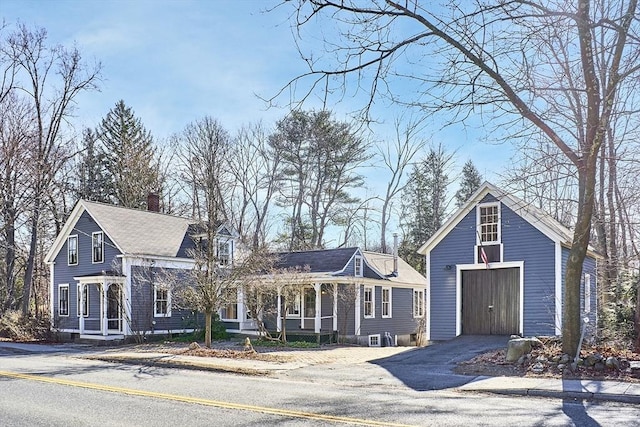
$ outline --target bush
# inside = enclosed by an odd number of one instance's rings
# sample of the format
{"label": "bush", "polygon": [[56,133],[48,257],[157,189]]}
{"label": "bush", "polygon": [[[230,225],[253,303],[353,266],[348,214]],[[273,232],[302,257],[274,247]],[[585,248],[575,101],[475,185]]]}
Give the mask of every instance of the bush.
{"label": "bush", "polygon": [[48,319],[23,318],[21,311],[10,310],[3,313],[0,317],[0,337],[10,339],[14,341],[30,341],[43,339],[47,339],[51,336]]}

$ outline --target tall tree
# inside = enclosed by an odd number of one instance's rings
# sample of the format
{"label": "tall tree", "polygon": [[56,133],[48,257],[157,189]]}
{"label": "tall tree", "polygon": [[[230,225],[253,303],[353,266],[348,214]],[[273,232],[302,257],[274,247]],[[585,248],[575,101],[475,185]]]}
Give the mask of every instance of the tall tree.
{"label": "tall tree", "polygon": [[120,100],[109,112],[98,127],[97,134],[105,154],[106,171],[112,186],[110,196],[113,203],[132,208],[145,208],[148,194],[159,192],[159,168],[152,136],[145,128],[140,118],[136,117],[133,110],[125,105],[124,101]]}
{"label": "tall tree", "polygon": [[0,44],[1,64],[7,64],[12,70],[9,75],[14,76],[10,90],[29,103],[35,123],[35,129],[33,133],[34,149],[29,168],[32,195],[29,206],[29,246],[24,278],[22,302],[22,311],[25,316],[30,312],[31,294],[41,229],[41,217],[45,206],[47,193],[56,174],[69,158],[71,151],[66,139],[62,137],[65,125],[74,108],[76,97],[84,91],[96,89],[100,76],[100,64],[88,67],[82,60],[80,52],[76,48],[68,49],[61,46],[48,46],[46,40],[48,35],[44,29],[31,30],[25,24],[20,24],[15,32],[11,33]]}
{"label": "tall tree", "polygon": [[472,160],[468,160],[463,167],[460,187],[455,194],[456,204],[458,208],[468,201],[471,196],[478,189],[482,183],[482,177],[480,173],[477,169]]}
{"label": "tall tree", "polygon": [[[580,337],[580,288],[583,264],[589,241],[595,201],[597,159],[621,93],[637,92],[640,75],[640,24],[637,0],[574,0],[570,2],[544,2],[517,0],[494,2],[455,0],[443,8],[417,1],[376,0],[365,4],[355,1],[299,0],[293,3],[294,36],[301,37],[318,22],[334,22],[335,35],[324,30],[326,56],[301,52],[310,70],[290,82],[287,88],[311,87],[298,97],[305,100],[314,88],[323,88],[327,98],[336,93],[342,94],[351,74],[358,80],[358,86],[368,85],[368,100],[364,108],[369,113],[375,99],[388,95],[394,102],[419,107],[423,112],[454,111],[451,122],[463,120],[471,113],[480,113],[493,120],[498,129],[511,129],[513,137],[543,133],[570,161],[578,177],[578,208],[572,244],[566,265],[562,332],[564,352],[575,355]],[[402,90],[408,84],[421,89],[417,91]],[[297,46],[302,49],[309,45],[298,41]],[[597,63],[603,64],[601,72],[596,72]],[[636,109],[628,114],[640,114]],[[310,86],[303,85],[308,78]]]}
{"label": "tall tree", "polygon": [[108,202],[110,193],[112,189],[112,183],[106,171],[106,154],[99,143],[95,132],[91,128],[86,128],[83,132],[82,144],[76,169],[78,174],[76,192],[77,198],[93,201]]}
{"label": "tall tree", "polygon": [[332,119],[330,111],[315,112],[293,111],[290,115],[278,122],[276,130],[270,141],[271,146],[282,155],[281,165],[282,185],[280,195],[280,201],[283,206],[291,206],[292,210],[288,220],[290,228],[288,232],[288,250],[294,250],[324,247],[325,232],[335,221],[341,207],[358,201],[349,191],[362,185],[363,179],[356,169],[369,159],[368,144],[358,136],[349,124]]}
{"label": "tall tree", "polygon": [[446,171],[450,168],[453,154],[446,152],[440,144],[439,147],[431,147],[426,157],[414,166],[407,185],[403,191],[402,218],[400,223],[404,234],[402,243],[399,249],[399,254],[410,264],[420,272],[425,272],[425,262],[423,257],[417,254],[418,248],[428,240],[441,226],[444,220],[447,207],[447,188],[449,184],[449,178]]}

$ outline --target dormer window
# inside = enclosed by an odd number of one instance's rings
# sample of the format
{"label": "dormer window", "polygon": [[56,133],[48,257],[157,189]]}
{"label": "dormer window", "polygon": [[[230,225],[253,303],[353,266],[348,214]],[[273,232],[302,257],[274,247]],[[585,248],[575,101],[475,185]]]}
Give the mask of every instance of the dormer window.
{"label": "dormer window", "polygon": [[357,255],[354,259],[354,276],[357,277],[363,277],[363,261],[362,257],[358,256]]}
{"label": "dormer window", "polygon": [[104,263],[104,239],[103,232],[93,232],[92,235],[92,263]]}
{"label": "dormer window", "polygon": [[218,261],[221,266],[226,266],[230,265],[231,261],[231,241],[218,241]]}
{"label": "dormer window", "polygon": [[68,265],[78,265],[78,235],[72,235],[68,237],[67,245],[68,253]]}

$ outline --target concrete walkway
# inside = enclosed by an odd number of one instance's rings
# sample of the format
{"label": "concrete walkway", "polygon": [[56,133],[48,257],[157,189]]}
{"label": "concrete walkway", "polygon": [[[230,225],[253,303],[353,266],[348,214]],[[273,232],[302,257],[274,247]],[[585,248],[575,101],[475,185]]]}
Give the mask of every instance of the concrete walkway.
{"label": "concrete walkway", "polygon": [[[254,375],[273,375],[285,373],[290,377],[304,376],[305,368],[321,370],[325,367],[332,370],[341,369],[364,381],[359,370],[377,368],[376,374],[387,372],[387,383],[398,385],[404,382],[390,366],[397,367],[409,361],[405,368],[416,372],[427,354],[447,353],[438,351],[446,348],[439,349],[440,343],[424,348],[401,347],[383,348],[357,347],[327,347],[317,350],[280,350],[276,352],[278,361],[268,361],[234,358],[201,357],[150,351],[140,351],[141,347],[104,348],[73,345],[47,345],[0,342],[0,355],[39,353],[57,353],[96,360],[115,362],[227,372]],[[640,404],[640,383],[545,378],[464,376],[442,371],[436,374],[444,384],[455,384],[449,387],[424,388],[415,390],[441,389],[456,390],[462,392],[474,392],[547,397],[565,399],[609,401]]]}

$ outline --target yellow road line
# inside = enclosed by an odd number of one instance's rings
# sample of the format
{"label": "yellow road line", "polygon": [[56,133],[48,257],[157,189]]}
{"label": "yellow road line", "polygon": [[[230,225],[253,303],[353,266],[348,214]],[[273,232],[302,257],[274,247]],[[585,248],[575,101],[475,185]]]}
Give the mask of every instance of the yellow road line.
{"label": "yellow road line", "polygon": [[242,404],[169,394],[90,383],[81,382],[57,378],[3,371],[0,371],[0,376],[68,386],[137,396],[150,397],[180,402],[198,404],[226,409],[234,409],[289,417],[349,424],[356,425],[377,426],[408,427],[408,425],[385,422],[307,412],[267,407]]}

